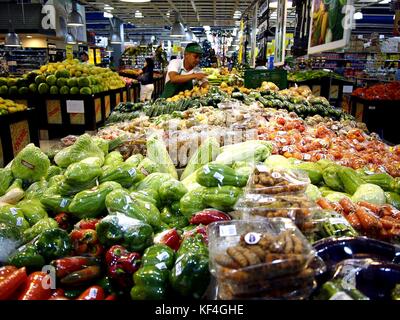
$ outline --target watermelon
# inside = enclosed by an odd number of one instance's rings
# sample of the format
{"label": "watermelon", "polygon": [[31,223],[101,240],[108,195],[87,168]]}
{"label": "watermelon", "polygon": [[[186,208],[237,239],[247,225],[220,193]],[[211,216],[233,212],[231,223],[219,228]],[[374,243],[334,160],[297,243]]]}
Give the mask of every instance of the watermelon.
{"label": "watermelon", "polygon": [[80,90],[80,94],[87,95],[88,95],[92,94],[92,90],[88,87],[82,87]]}
{"label": "watermelon", "polygon": [[79,79],[78,77],[78,86],[81,88],[85,87],[89,87],[90,85],[90,80],[88,78],[84,77],[80,77]]}
{"label": "watermelon", "polygon": [[70,90],[68,86],[62,86],[59,91],[59,93],[65,95],[65,94],[69,94],[70,92]]}
{"label": "watermelon", "polygon": [[29,86],[29,90],[34,93],[35,92],[37,91],[37,85],[35,83],[31,83]]}
{"label": "watermelon", "polygon": [[70,94],[79,94],[79,88],[77,87],[74,87],[70,88]]}
{"label": "watermelon", "polygon": [[46,80],[44,76],[42,75],[38,75],[37,77],[36,75],[35,82],[37,85],[38,85],[42,83],[46,82]]}
{"label": "watermelon", "polygon": [[18,87],[14,85],[14,86],[9,87],[8,93],[10,94],[8,95],[17,95],[18,93]]}
{"label": "watermelon", "polygon": [[77,85],[77,79],[75,78],[71,78],[67,80],[67,83],[68,87],[73,88],[71,87],[76,87]]}
{"label": "watermelon", "polygon": [[57,95],[59,92],[58,87],[54,85],[50,87],[50,94],[52,94]]}
{"label": "watermelon", "polygon": [[56,84],[57,79],[54,75],[50,75],[46,77],[46,83],[50,86],[52,86]]}
{"label": "watermelon", "polygon": [[41,94],[46,94],[49,90],[49,86],[45,83],[40,83],[38,87],[38,92]]}
{"label": "watermelon", "polygon": [[7,85],[2,85],[0,88],[0,95],[7,95],[8,93],[8,89]]}
{"label": "watermelon", "polygon": [[68,80],[65,78],[58,78],[56,83],[59,88],[60,88],[67,85]]}
{"label": "watermelon", "polygon": [[13,78],[7,78],[7,84],[9,88],[13,86],[16,86],[17,79]]}
{"label": "watermelon", "polygon": [[18,93],[21,95],[25,95],[29,93],[29,91],[28,87],[21,87],[18,89]]}

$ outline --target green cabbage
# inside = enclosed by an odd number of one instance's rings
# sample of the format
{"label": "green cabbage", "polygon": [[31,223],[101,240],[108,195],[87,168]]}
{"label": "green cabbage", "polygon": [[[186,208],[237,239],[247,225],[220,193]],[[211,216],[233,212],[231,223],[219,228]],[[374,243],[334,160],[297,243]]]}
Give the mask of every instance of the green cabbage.
{"label": "green cabbage", "polygon": [[332,202],[338,202],[342,199],[345,198],[349,198],[347,199],[351,200],[351,195],[344,193],[340,192],[336,192],[334,191],[329,193],[324,197],[328,200]]}
{"label": "green cabbage", "polygon": [[112,151],[105,157],[104,166],[111,165],[116,166],[114,165],[120,164],[124,162],[123,157],[119,151]]}
{"label": "green cabbage", "polygon": [[271,168],[291,168],[292,165],[290,161],[285,157],[281,155],[272,155],[268,157],[264,162],[265,165]]}
{"label": "green cabbage", "polygon": [[131,163],[135,165],[136,166],[138,166],[140,163],[144,158],[142,154],[135,154],[129,157],[129,158],[124,161],[127,163]]}
{"label": "green cabbage", "polygon": [[47,172],[50,165],[50,161],[46,155],[37,147],[33,143],[29,143],[25,148],[21,150],[15,158],[11,166],[12,172],[15,178],[20,178],[20,179],[34,182],[39,180],[47,175]]}
{"label": "green cabbage", "polygon": [[102,150],[98,147],[89,134],[84,134],[79,136],[75,143],[68,147],[63,149],[55,155],[54,160],[56,164],[62,168],[66,168],[72,163],[78,162],[84,159],[91,157],[97,157],[102,165],[104,162],[104,154]]}
{"label": "green cabbage", "polygon": [[215,161],[217,163],[221,163],[227,165],[231,165],[237,161],[244,161],[252,163],[258,163],[264,161],[271,154],[272,146],[270,142],[258,140],[250,140],[245,142],[232,145],[225,146],[221,148],[221,153],[217,157]]}
{"label": "green cabbage", "polygon": [[314,201],[322,197],[322,195],[320,191],[316,185],[310,184],[307,188],[305,192],[306,196],[311,200]]}
{"label": "green cabbage", "polygon": [[368,184],[363,184],[358,187],[352,198],[353,202],[365,201],[374,204],[379,205],[383,205],[386,203],[386,199],[384,191],[382,188],[374,184],[372,184],[366,183]]}

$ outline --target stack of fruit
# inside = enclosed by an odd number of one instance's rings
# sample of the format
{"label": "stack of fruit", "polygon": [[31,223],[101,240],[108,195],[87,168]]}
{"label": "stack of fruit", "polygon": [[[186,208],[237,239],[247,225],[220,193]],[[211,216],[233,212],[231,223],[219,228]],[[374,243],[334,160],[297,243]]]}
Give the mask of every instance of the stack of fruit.
{"label": "stack of fruit", "polygon": [[4,115],[6,114],[13,113],[26,110],[27,108],[25,105],[17,103],[13,101],[8,99],[4,99],[0,97],[0,115]]}
{"label": "stack of fruit", "polygon": [[75,60],[66,60],[62,62],[52,63],[42,66],[39,70],[28,73],[21,78],[0,78],[0,95],[17,95],[15,94],[25,95],[29,93],[50,94],[93,94],[124,87],[125,83],[118,74],[109,69],[83,64]]}

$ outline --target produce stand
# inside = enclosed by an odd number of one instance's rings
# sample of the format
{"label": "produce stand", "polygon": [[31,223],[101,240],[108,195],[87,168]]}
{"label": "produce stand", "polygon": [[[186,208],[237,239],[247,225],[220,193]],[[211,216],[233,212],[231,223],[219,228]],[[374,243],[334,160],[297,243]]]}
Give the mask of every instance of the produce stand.
{"label": "produce stand", "polygon": [[36,109],[27,109],[27,110],[10,114],[0,116],[0,167],[2,167],[11,161],[27,144],[32,143],[39,146],[39,138],[37,120],[38,117]]}
{"label": "produce stand", "polygon": [[247,88],[256,88],[260,87],[263,81],[267,81],[275,83],[281,90],[287,88],[288,83],[287,82],[287,71],[278,69],[274,70],[264,70],[246,69],[244,73],[244,86]]}
{"label": "produce stand", "polygon": [[400,102],[395,100],[366,100],[359,97],[351,96],[351,114],[355,117],[357,121],[361,121],[365,123],[370,131],[378,133],[380,137],[392,143],[396,144],[400,143],[400,137],[398,129],[398,120],[400,116],[400,111],[398,107]]}

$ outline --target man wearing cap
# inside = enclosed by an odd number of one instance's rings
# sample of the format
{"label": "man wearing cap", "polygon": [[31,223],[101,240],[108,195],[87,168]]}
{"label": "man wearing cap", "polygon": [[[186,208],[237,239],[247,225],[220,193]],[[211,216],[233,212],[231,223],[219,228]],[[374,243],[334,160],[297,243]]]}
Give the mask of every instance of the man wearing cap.
{"label": "man wearing cap", "polygon": [[185,49],[184,55],[184,59],[177,59],[171,60],[168,66],[164,90],[161,96],[163,98],[169,98],[183,91],[193,89],[193,82],[196,81],[201,87],[207,83],[206,74],[201,72],[201,69],[197,66],[199,65],[202,52],[201,46],[198,43],[194,42],[188,44]]}

